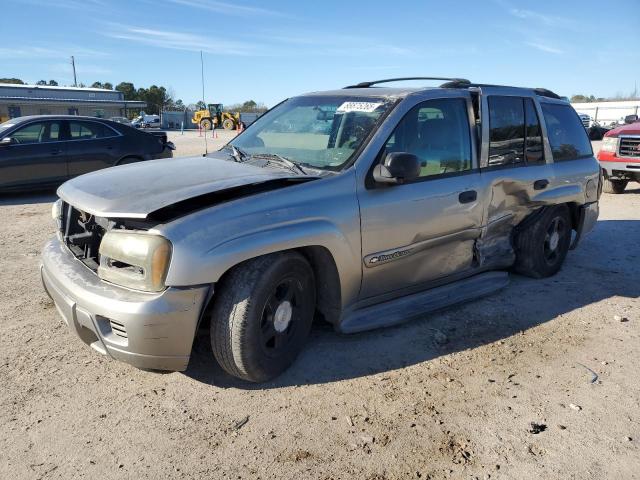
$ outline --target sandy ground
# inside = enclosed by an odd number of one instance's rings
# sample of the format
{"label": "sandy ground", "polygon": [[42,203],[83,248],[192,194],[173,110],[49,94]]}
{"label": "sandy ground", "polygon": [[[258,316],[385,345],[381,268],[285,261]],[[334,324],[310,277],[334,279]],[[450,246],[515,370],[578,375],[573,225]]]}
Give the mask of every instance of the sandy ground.
{"label": "sandy ground", "polygon": [[52,195],[0,197],[0,267],[0,479],[156,479],[253,478],[314,479],[640,479],[640,251],[640,187],[636,184],[623,195],[603,195],[598,227],[568,258],[564,269],[554,278],[539,281],[512,275],[511,285],[498,294],[397,327],[353,336],[339,336],[325,325],[317,325],[303,354],[290,370],[271,384],[251,385],[227,377],[214,362],[205,334],[198,336],[190,368],[184,373],[161,374],[142,371],[100,356],[69,333],[41,286],[38,271],[40,246],[54,231],[49,212]]}
{"label": "sandy ground", "polygon": [[196,130],[188,130],[183,133],[179,131],[168,131],[167,136],[169,141],[173,142],[176,147],[173,157],[199,156],[205,153],[205,140],[207,152],[216,151],[237,135],[235,131],[227,131],[223,129],[216,129],[213,133],[210,131],[201,133]]}

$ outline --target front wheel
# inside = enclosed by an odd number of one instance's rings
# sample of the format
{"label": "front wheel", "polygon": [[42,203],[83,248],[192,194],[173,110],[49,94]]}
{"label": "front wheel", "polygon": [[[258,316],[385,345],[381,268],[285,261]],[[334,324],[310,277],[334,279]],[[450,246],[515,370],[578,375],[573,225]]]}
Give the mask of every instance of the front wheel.
{"label": "front wheel", "polygon": [[603,185],[603,190],[605,193],[618,194],[622,194],[624,191],[628,183],[628,180],[619,180],[604,178]]}
{"label": "front wheel", "polygon": [[204,120],[203,119],[200,125],[201,125],[201,129],[207,131],[212,129],[212,125],[213,125],[211,121],[207,119]]}
{"label": "front wheel", "polygon": [[210,333],[213,353],[220,366],[231,375],[253,382],[263,382],[276,377],[291,365],[303,347],[310,330],[315,310],[315,285],[313,271],[304,257],[295,251],[268,255],[247,261],[236,267],[226,276],[217,292],[213,310]]}
{"label": "front wheel", "polygon": [[564,205],[546,209],[537,219],[518,232],[515,238],[516,259],[514,270],[521,274],[535,278],[542,278],[551,276],[559,271],[567,255],[571,241],[571,221],[568,207]]}

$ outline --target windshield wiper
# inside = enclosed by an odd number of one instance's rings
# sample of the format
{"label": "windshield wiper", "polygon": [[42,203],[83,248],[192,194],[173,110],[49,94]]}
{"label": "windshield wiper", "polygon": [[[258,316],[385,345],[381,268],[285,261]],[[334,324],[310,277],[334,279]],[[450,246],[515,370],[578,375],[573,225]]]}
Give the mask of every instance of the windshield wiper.
{"label": "windshield wiper", "polygon": [[292,171],[297,171],[307,176],[307,172],[297,163],[292,161],[285,157],[278,154],[268,153],[258,153],[251,155],[251,158],[265,158],[269,161],[275,161],[287,167]]}
{"label": "windshield wiper", "polygon": [[229,148],[233,151],[231,155],[235,162],[241,163],[245,161],[249,156],[246,152],[239,148],[231,144],[227,144],[224,148]]}

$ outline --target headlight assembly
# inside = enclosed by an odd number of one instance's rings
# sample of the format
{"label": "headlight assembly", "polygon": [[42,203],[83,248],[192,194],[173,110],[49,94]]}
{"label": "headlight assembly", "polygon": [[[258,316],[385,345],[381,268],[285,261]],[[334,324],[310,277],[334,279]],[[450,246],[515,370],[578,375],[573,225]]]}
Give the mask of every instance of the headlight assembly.
{"label": "headlight assembly", "polygon": [[610,152],[617,152],[618,148],[618,144],[619,140],[618,137],[604,137],[602,142],[601,151]]}
{"label": "headlight assembly", "polygon": [[135,232],[120,230],[111,230],[104,235],[99,248],[100,262],[98,269],[98,276],[104,280],[124,287],[151,292],[158,292],[164,290],[164,284],[171,257],[171,243],[165,238],[161,236],[144,232]]}

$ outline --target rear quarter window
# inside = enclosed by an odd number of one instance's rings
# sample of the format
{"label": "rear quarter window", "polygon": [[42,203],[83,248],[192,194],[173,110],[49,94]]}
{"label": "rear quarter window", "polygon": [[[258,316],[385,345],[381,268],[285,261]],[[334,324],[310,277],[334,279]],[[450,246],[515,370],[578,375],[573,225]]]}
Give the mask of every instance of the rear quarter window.
{"label": "rear quarter window", "polygon": [[551,148],[554,161],[560,161],[575,160],[581,158],[592,156],[593,154],[592,148],[586,132],[578,116],[571,106],[567,105],[542,103],[542,109],[546,125],[548,138]]}

